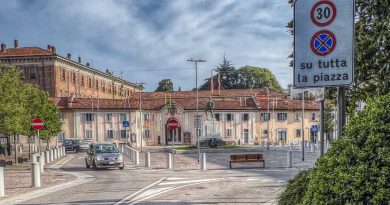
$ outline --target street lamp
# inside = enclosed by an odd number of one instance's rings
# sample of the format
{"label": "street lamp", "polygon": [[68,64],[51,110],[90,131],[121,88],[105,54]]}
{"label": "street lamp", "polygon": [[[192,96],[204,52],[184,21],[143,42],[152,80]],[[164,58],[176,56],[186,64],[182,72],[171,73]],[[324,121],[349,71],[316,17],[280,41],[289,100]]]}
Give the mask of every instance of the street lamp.
{"label": "street lamp", "polygon": [[269,150],[269,132],[270,134],[269,127],[270,116],[269,109],[269,89],[270,88],[266,87],[265,88],[267,92],[267,150]]}
{"label": "street lamp", "polygon": [[302,152],[302,161],[304,161],[304,94],[305,90],[303,88],[302,91],[302,114],[301,118],[302,122],[301,120],[302,138],[301,146]]}
{"label": "street lamp", "polygon": [[196,124],[195,122],[196,126],[197,143],[198,153],[198,164],[200,160],[200,150],[199,133],[199,127],[200,121],[199,114],[199,110],[198,97],[199,99],[198,92],[198,77],[197,72],[198,74],[197,66],[198,62],[206,62],[206,60],[199,59],[195,60],[193,58],[186,60],[189,62],[195,62],[196,78],[196,119],[195,117]]}

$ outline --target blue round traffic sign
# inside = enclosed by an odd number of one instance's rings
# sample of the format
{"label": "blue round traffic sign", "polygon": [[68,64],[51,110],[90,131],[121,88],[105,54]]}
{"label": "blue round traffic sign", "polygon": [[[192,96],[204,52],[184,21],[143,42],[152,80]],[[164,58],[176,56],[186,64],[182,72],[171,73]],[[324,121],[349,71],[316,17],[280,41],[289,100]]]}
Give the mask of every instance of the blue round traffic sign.
{"label": "blue round traffic sign", "polygon": [[327,30],[322,30],[320,31],[319,31],[312,36],[310,43],[311,50],[317,55],[321,56],[325,56],[331,53],[332,53],[336,46],[336,39],[335,35],[331,32]]}

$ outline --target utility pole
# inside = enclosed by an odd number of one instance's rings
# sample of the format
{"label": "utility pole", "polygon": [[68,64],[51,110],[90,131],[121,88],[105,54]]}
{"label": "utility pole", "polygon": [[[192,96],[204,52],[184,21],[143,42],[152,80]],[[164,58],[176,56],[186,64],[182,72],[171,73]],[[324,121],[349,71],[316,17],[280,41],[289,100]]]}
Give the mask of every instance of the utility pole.
{"label": "utility pole", "polygon": [[139,105],[140,121],[140,130],[141,146],[141,154],[143,151],[143,144],[142,146],[143,142],[143,121],[142,104],[142,93],[143,85],[147,83],[142,82],[140,83],[138,83],[140,87],[139,92]]}
{"label": "utility pole", "polygon": [[269,105],[269,89],[270,88],[266,87],[267,95],[267,150],[269,150],[269,143],[270,131],[269,132],[270,125],[269,127],[270,120]]}
{"label": "utility pole", "polygon": [[196,126],[197,143],[198,151],[198,164],[200,161],[200,150],[199,133],[199,129],[200,121],[199,114],[199,110],[198,97],[199,99],[198,92],[198,71],[197,66],[198,62],[206,62],[206,60],[199,59],[195,60],[193,58],[186,60],[189,62],[195,62],[196,80],[196,119],[195,117],[196,124],[195,122]]}

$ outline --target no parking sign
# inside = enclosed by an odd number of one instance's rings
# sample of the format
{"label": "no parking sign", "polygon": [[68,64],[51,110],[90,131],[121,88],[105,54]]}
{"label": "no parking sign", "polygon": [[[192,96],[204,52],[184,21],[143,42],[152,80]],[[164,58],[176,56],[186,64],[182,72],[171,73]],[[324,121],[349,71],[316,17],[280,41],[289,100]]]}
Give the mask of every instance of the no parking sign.
{"label": "no parking sign", "polygon": [[354,36],[354,0],[345,1],[325,0],[296,0],[294,4],[294,86],[299,88],[349,85],[353,82],[354,52],[353,54]]}

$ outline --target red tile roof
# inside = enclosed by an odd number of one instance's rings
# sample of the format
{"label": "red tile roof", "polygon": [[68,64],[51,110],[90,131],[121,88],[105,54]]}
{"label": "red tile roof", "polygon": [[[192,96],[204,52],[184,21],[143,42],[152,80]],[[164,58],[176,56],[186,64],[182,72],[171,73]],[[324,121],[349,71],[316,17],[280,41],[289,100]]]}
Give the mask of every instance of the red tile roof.
{"label": "red tile roof", "polygon": [[4,52],[0,52],[0,57],[11,57],[28,56],[45,56],[56,55],[56,54],[43,49],[38,47],[23,47],[19,48],[7,48]]}

